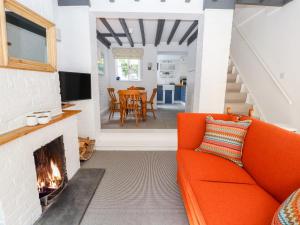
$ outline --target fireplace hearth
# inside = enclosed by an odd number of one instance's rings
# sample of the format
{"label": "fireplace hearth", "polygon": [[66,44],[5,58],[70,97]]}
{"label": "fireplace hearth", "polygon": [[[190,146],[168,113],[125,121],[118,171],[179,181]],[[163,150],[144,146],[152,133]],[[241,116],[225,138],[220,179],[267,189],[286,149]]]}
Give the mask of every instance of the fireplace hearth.
{"label": "fireplace hearth", "polygon": [[68,181],[66,169],[66,160],[63,139],[62,135],[39,149],[34,152],[34,158],[36,170],[37,180],[37,187],[41,204],[44,210],[54,201],[56,196],[63,190],[66,185]]}

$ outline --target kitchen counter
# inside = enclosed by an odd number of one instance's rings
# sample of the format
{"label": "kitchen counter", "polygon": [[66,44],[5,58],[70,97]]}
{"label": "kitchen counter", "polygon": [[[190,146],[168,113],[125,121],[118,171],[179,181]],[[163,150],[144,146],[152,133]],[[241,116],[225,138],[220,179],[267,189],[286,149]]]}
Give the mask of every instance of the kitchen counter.
{"label": "kitchen counter", "polygon": [[157,102],[159,103],[168,104],[172,104],[176,103],[185,102],[186,92],[186,86],[181,84],[168,85],[162,84],[164,85],[157,85],[158,90],[157,95]]}

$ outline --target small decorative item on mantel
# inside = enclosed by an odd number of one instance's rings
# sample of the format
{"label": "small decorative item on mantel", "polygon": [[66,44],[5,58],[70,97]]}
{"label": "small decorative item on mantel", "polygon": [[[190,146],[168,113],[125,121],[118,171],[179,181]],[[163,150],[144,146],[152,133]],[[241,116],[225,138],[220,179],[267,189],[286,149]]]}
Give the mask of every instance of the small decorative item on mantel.
{"label": "small decorative item on mantel", "polygon": [[41,112],[34,112],[33,115],[36,116],[38,123],[39,124],[46,124],[50,122],[51,118],[51,112],[49,111],[43,111]]}
{"label": "small decorative item on mantel", "polygon": [[90,159],[94,151],[95,141],[96,140],[91,140],[88,138],[84,138],[78,137],[80,148],[79,150],[80,154],[80,160],[82,161],[86,161]]}
{"label": "small decorative item on mantel", "polygon": [[50,119],[50,117],[46,116],[40,116],[36,119],[38,119],[38,123],[41,124],[45,124],[49,123]]}
{"label": "small decorative item on mantel", "polygon": [[36,116],[37,115],[30,115],[26,117],[26,125],[29,126],[36,126],[38,124],[38,120]]}

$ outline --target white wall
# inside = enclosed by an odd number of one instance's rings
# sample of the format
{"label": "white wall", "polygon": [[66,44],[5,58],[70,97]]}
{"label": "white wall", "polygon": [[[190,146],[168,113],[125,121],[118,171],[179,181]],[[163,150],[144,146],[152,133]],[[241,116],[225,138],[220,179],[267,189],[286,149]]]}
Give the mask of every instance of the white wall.
{"label": "white wall", "polygon": [[[61,113],[61,104],[59,83],[58,74],[56,73],[48,73],[29,71],[10,69],[0,69],[0,103],[2,107],[0,111],[0,134],[23,126],[25,125],[25,116],[35,111],[47,110],[51,110],[54,115]],[[24,0],[19,1],[46,18],[53,21],[53,0]]]}
{"label": "white wall", "polygon": [[97,53],[96,30],[89,27],[91,26],[95,28],[96,21],[90,18],[89,7],[85,6],[78,7],[57,7],[56,12],[56,23],[61,32],[61,42],[58,43],[58,69],[62,71],[80,72],[87,73],[91,73],[92,89],[92,98],[93,99],[73,102],[77,105],[72,109],[79,109],[83,111],[79,116],[79,131],[78,129],[79,136],[95,138],[96,136],[96,130],[100,125],[98,113],[100,114],[99,109],[98,75],[97,70]]}
{"label": "white wall", "polygon": [[241,7],[236,10],[234,22],[236,26],[233,32],[233,37],[231,51],[232,57],[240,71],[242,77],[251,93],[255,98],[258,105],[265,117],[269,122],[280,123],[284,123],[296,128],[300,129],[300,101],[299,88],[300,82],[299,69],[300,47],[300,30],[298,29],[300,17],[300,1],[293,1],[281,8],[263,7]]}
{"label": "white wall", "polygon": [[[115,77],[116,73],[115,62],[111,49],[109,52],[108,63],[109,63],[110,85],[112,87],[117,91],[117,90],[126,89],[131,86],[135,86],[144,87],[148,93],[152,93],[153,88],[157,87],[157,76],[156,78],[157,71],[156,67],[157,57],[157,50],[154,46],[149,44],[144,47],[141,45],[135,45],[135,47],[144,49],[144,55],[141,61],[141,81],[117,81]],[[148,70],[148,63],[152,63],[152,70]]]}
{"label": "white wall", "polygon": [[159,55],[158,57],[158,61],[159,63],[163,63],[167,61],[167,63],[170,63],[175,65],[175,70],[172,77],[161,77],[160,74],[160,70],[157,71],[157,83],[160,84],[167,84],[172,83],[179,84],[182,77],[187,77],[187,56],[185,55]]}
{"label": "white wall", "polygon": [[195,86],[196,66],[197,41],[195,41],[189,45],[188,49],[188,53],[186,58],[187,64],[187,79],[186,106],[186,112],[193,112],[193,107]]}
{"label": "white wall", "polygon": [[[199,77],[196,77],[196,84],[200,83],[200,90],[196,89],[196,93],[200,93],[199,97],[195,95],[194,104],[197,106],[196,111],[200,112],[217,113],[224,113],[225,92],[226,88],[227,74],[232,26],[233,14],[233,10],[229,9],[206,9],[204,13],[203,30],[199,36],[198,42],[202,40],[202,45],[199,45],[197,51],[201,52],[201,61],[199,61],[201,68],[195,68],[200,70]],[[195,73],[199,73],[197,69]]]}
{"label": "white wall", "polygon": [[102,115],[108,110],[109,106],[109,96],[107,90],[108,87],[110,87],[110,77],[109,68],[108,49],[102,44],[98,41],[97,44],[97,54],[98,58],[100,58],[102,53],[104,57],[104,76],[99,76],[99,83],[100,107],[101,115]]}

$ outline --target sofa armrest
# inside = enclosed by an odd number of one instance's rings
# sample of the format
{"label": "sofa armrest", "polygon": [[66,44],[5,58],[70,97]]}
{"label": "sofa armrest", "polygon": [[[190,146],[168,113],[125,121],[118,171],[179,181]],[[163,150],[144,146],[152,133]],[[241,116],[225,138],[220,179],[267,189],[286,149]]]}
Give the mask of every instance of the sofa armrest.
{"label": "sofa armrest", "polygon": [[214,114],[194,113],[179,113],[177,117],[178,139],[178,150],[183,149],[189,150],[193,150],[197,148],[202,142],[206,127],[206,124],[205,119],[207,115],[211,115],[216,119],[227,120],[231,120],[232,116],[225,114]]}

